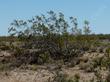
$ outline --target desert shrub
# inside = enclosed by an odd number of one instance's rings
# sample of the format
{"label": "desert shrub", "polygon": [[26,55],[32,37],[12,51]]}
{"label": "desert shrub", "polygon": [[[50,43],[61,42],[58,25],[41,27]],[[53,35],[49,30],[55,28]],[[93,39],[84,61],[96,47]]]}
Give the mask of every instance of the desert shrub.
{"label": "desert shrub", "polygon": [[110,68],[110,58],[106,57],[104,57],[101,63],[102,65],[100,66],[105,67],[108,69]]}
{"label": "desert shrub", "polygon": [[97,67],[102,65],[102,63],[103,57],[101,57],[93,59],[94,67]]}
{"label": "desert shrub", "polygon": [[96,77],[96,81],[94,82],[107,82],[107,80],[105,79],[103,79],[103,75],[101,74],[99,70],[98,70],[95,72],[94,73]]}
{"label": "desert shrub", "polygon": [[79,65],[81,70],[84,70],[86,72],[94,72],[94,68],[95,70],[94,66],[92,62],[87,62],[89,63],[80,63],[80,65]]}
{"label": "desert shrub", "polygon": [[69,64],[65,64],[70,67],[74,67],[76,65],[80,64],[80,62],[79,58],[72,58],[74,59],[70,59],[72,60],[67,63]]}
{"label": "desert shrub", "polygon": [[[36,16],[29,20],[23,21],[25,20],[14,20],[11,24],[11,28],[9,28],[9,31],[8,31],[13,38],[14,36],[18,37],[18,39],[26,44],[24,47],[27,49],[28,48],[33,48],[37,49],[39,46],[39,49],[47,49],[48,53],[49,51],[51,56],[55,58],[53,59],[60,59],[66,54],[64,53],[71,55],[72,49],[70,50],[69,51],[70,47],[70,41],[69,41],[71,37],[76,37],[75,40],[76,41],[72,41],[73,39],[72,40],[71,38],[71,42],[76,42],[77,44],[78,45],[72,47],[78,47],[78,49],[87,50],[88,50],[89,46],[89,37],[87,36],[80,36],[82,33],[81,34],[81,29],[77,27],[77,19],[73,17],[70,17],[70,20],[73,25],[69,25],[69,24],[65,18],[63,13],[58,13],[58,14],[52,11],[50,11],[46,14],[48,14],[47,18],[45,15],[37,16]],[[74,35],[71,36],[72,32],[71,34],[70,31],[68,31],[69,26],[71,28],[69,29],[75,29],[73,30],[72,31]],[[85,24],[87,24],[86,26],[88,27],[88,25],[87,21]],[[87,33],[87,34],[88,35],[90,32]],[[83,41],[82,39],[84,37]],[[28,44],[25,43],[27,42]],[[36,45],[31,45],[34,44]],[[77,38],[76,36],[77,34]],[[40,41],[40,45],[39,43]]]}
{"label": "desert shrub", "polygon": [[110,58],[105,56],[103,57],[101,57],[93,59],[93,62],[92,60],[94,67],[95,68],[100,67],[101,68],[102,67],[106,67],[108,70],[110,66]]}
{"label": "desert shrub", "polygon": [[79,82],[80,76],[79,74],[75,74],[74,77],[74,82]]}
{"label": "desert shrub", "polygon": [[12,70],[11,64],[9,63],[1,63],[0,61],[0,71],[3,71],[1,72],[5,71]]}
{"label": "desert shrub", "polygon": [[3,50],[10,50],[10,45],[9,47],[8,42],[2,42],[4,41],[0,42],[0,49]]}
{"label": "desert shrub", "polygon": [[36,50],[38,51],[34,50],[24,50],[17,48],[17,52],[16,50],[14,54],[13,53],[12,61],[11,62],[14,67],[19,67],[24,64],[24,65],[28,64],[32,65],[30,64],[37,64],[41,65],[42,64],[51,62],[50,57],[48,53],[49,52],[44,52],[40,51]]}
{"label": "desert shrub", "polygon": [[74,79],[68,78],[67,74],[64,74],[57,72],[56,75],[52,81],[48,81],[51,82],[77,82],[73,80]]}
{"label": "desert shrub", "polygon": [[110,73],[109,73],[106,78],[106,82],[110,82]]}
{"label": "desert shrub", "polygon": [[110,58],[110,48],[109,46],[106,50],[106,52],[105,52],[107,57]]}

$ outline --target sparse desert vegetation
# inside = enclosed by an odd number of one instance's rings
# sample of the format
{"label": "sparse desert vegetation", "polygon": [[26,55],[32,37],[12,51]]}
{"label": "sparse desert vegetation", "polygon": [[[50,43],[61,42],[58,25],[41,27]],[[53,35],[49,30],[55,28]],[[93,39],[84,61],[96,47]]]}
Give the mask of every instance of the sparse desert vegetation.
{"label": "sparse desert vegetation", "polygon": [[82,29],[78,27],[78,25],[77,18],[71,17],[69,17],[70,21],[67,21],[64,14],[60,12],[61,13],[56,13],[52,11],[48,11],[47,15],[36,16],[31,19],[27,20],[15,20],[12,22],[8,31],[10,35],[6,37],[0,37],[0,82],[110,82],[110,35],[108,34],[93,34],[90,27],[89,22],[90,21],[85,20],[84,23],[84,28]]}

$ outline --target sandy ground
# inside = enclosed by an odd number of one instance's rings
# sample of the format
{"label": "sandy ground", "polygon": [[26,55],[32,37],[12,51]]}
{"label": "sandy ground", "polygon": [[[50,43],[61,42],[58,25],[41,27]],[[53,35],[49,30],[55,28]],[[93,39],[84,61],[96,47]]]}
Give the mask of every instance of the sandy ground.
{"label": "sandy ground", "polygon": [[[20,70],[18,69],[11,71],[0,72],[0,82],[48,82],[48,80],[52,80],[53,79],[55,75],[55,71],[57,70],[53,69],[55,70],[44,69],[46,68],[40,69],[39,67],[36,71],[32,70]],[[66,67],[62,67],[61,71],[65,74],[67,74],[70,78],[74,78],[74,77],[76,74],[80,76],[80,82],[86,81],[84,82],[86,82],[94,78],[96,78],[93,72],[85,72],[85,71],[80,69],[79,66],[74,66],[76,67],[70,67],[72,68]],[[90,60],[96,58],[96,56],[98,57],[102,57],[104,56],[103,52],[102,54],[92,53],[90,56],[90,53],[87,53],[83,55],[82,59],[88,58]],[[100,71],[100,72],[103,76],[104,80],[106,76],[108,71]]]}
{"label": "sandy ground", "polygon": [[[48,82],[49,78],[51,81],[55,75],[55,72],[51,72],[47,70],[43,69],[40,69],[35,71],[29,70],[24,70],[26,71],[22,70],[18,70],[7,72],[1,72],[0,75],[0,82]],[[77,67],[73,67],[75,68],[62,68],[62,72],[65,74],[66,74],[71,78],[73,78],[76,74],[79,75],[80,75],[80,82],[85,82],[89,81],[94,78],[96,78],[94,74],[95,73],[87,73],[82,70],[81,70]],[[106,72],[103,73],[106,74]]]}
{"label": "sandy ground", "polygon": [[48,79],[53,77],[53,74],[51,73],[47,70],[41,70],[33,71],[27,70],[29,71],[15,71],[7,72],[3,72],[0,76],[0,82],[46,82]]}

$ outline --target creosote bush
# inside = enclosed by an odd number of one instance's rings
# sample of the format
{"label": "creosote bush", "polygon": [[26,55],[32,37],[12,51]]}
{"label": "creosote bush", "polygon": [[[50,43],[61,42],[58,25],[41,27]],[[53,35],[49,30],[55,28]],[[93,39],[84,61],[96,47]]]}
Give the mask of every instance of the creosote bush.
{"label": "creosote bush", "polygon": [[[39,58],[35,58],[40,62],[45,62],[50,58],[54,60],[62,60],[62,58],[64,62],[71,61],[74,57],[78,57],[80,56],[86,51],[90,50],[93,46],[93,44],[95,48],[97,43],[98,43],[98,39],[96,36],[92,35],[90,35],[91,30],[90,32],[89,22],[87,21],[84,22],[84,30],[82,33],[82,29],[78,28],[78,26],[77,19],[73,17],[70,17],[71,24],[70,26],[65,17],[63,13],[59,13],[57,14],[54,12],[49,10],[47,18],[45,15],[37,16],[35,16],[35,17],[31,19],[26,21],[22,20],[14,20],[13,24],[12,22],[11,24],[11,28],[9,28],[9,32],[12,38],[13,36],[17,37],[19,42],[21,42],[21,46],[16,48],[17,47],[13,47],[13,48],[16,52],[18,55],[17,55],[19,58],[19,55],[23,56],[22,54],[24,54],[26,52],[21,50],[27,50],[25,49],[32,51],[34,50],[36,52],[35,55]],[[71,33],[70,31],[69,29],[71,29]],[[34,58],[30,58],[33,59],[35,59]],[[46,55],[45,53],[46,51]],[[28,54],[30,54],[29,52]]]}
{"label": "creosote bush", "polygon": [[[71,17],[69,18],[69,22],[67,19],[64,14],[60,12],[58,13],[52,12],[54,11],[50,11],[46,13],[48,14],[46,15],[41,14],[43,15],[36,16],[31,19],[24,21],[26,20],[15,20],[12,22],[8,32],[9,32],[10,36],[10,38],[12,37],[16,37],[18,42],[22,43],[21,44],[17,49],[12,48],[18,54],[16,58],[20,60],[20,58],[24,61],[29,57],[28,59],[30,59],[34,61],[34,64],[39,62],[39,63],[43,64],[44,62],[48,62],[49,59],[56,60],[63,60],[63,62],[68,62],[74,59],[75,58],[82,56],[82,55],[85,51],[89,51],[92,48],[96,47],[99,42],[99,38],[96,36],[91,34],[90,26],[88,20],[84,21],[84,25],[83,29],[79,28],[77,18]],[[26,54],[27,50],[30,51],[34,52],[32,53],[27,53]],[[23,57],[25,56],[25,53],[27,57]],[[21,51],[24,50],[23,52]],[[35,55],[32,55],[33,54]]]}

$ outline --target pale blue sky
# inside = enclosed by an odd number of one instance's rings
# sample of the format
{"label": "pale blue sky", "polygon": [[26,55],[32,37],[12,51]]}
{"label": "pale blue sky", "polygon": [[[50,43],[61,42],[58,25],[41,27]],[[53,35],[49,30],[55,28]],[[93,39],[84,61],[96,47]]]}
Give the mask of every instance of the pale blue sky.
{"label": "pale blue sky", "polygon": [[11,22],[15,19],[28,19],[36,15],[43,13],[45,14],[47,11],[52,10],[56,12],[62,12],[68,17],[73,16],[78,18],[79,22],[79,26],[82,27],[83,21],[86,19],[90,21],[91,25],[91,29],[93,29],[93,32],[98,33],[110,33],[110,4],[110,0],[0,0],[0,35],[7,35],[8,27],[9,27]]}

